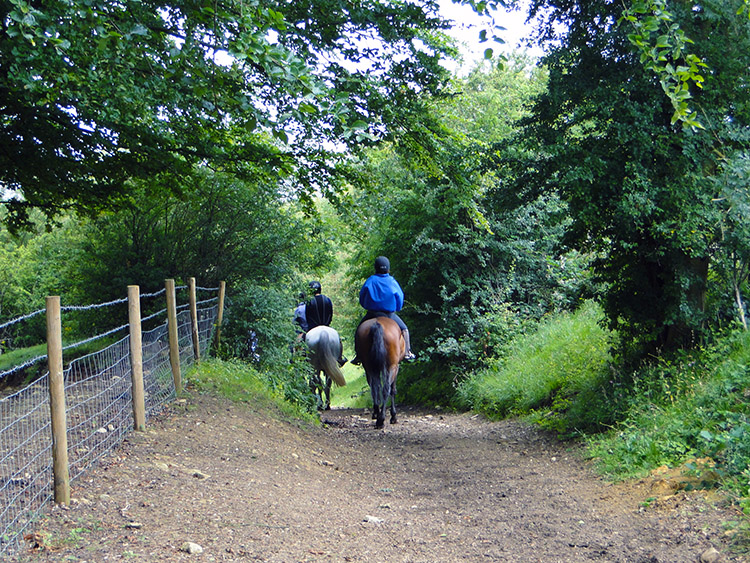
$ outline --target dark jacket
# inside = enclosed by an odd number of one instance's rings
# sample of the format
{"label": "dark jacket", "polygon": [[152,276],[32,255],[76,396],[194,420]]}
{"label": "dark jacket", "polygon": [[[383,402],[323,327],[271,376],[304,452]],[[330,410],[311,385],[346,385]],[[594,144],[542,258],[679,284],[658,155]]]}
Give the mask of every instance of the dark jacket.
{"label": "dark jacket", "polygon": [[331,300],[325,295],[319,294],[310,299],[305,308],[305,316],[309,330],[321,325],[330,326],[332,320],[333,308]]}

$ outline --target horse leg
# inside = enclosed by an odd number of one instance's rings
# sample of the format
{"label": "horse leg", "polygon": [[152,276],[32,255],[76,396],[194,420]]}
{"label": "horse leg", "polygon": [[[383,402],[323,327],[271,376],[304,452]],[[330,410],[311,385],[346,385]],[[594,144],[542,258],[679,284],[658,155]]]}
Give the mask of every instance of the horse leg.
{"label": "horse leg", "polygon": [[377,398],[375,393],[373,391],[372,395],[373,403],[373,407],[372,420],[376,420],[376,428],[382,428],[383,426],[384,415],[383,412],[385,405],[381,408],[378,402],[379,399]]}
{"label": "horse leg", "polygon": [[385,412],[385,405],[376,407],[377,411],[377,415],[375,425],[375,429],[380,429],[384,428]]}
{"label": "horse leg", "polygon": [[382,404],[378,404],[377,409],[377,414],[375,428],[378,429],[384,428],[385,413],[387,407],[389,392],[390,394],[389,386],[386,386],[386,388],[381,388],[380,393],[379,400],[382,401]]}
{"label": "horse leg", "polygon": [[390,421],[391,424],[396,424],[397,420],[395,400],[396,392],[396,379],[398,372],[399,367],[400,366],[396,365],[393,373],[391,378],[390,393],[391,402],[390,407],[390,412],[391,416]]}
{"label": "horse leg", "polygon": [[379,412],[378,405],[378,399],[375,386],[376,385],[371,377],[367,375],[368,384],[371,391],[371,395],[373,406],[372,420],[376,420],[378,416]]}
{"label": "horse leg", "polygon": [[310,382],[310,387],[314,394],[317,400],[317,406],[320,410],[323,406],[323,394],[322,389],[323,383],[320,377],[320,372],[317,372],[311,377]]}
{"label": "horse leg", "polygon": [[323,407],[324,410],[330,410],[330,397],[331,393],[332,381],[330,377],[326,376],[325,395],[326,398]]}
{"label": "horse leg", "polygon": [[391,424],[395,424],[398,422],[397,420],[395,400],[395,388],[393,388],[391,393],[390,414],[391,414],[390,423]]}

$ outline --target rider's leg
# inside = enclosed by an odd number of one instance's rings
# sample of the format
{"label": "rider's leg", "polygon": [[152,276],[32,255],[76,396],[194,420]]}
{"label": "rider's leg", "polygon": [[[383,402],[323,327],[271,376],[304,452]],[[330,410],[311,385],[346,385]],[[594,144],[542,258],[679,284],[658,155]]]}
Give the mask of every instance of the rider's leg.
{"label": "rider's leg", "polygon": [[[356,349],[356,329],[355,331],[355,356],[350,362],[350,364],[355,365],[359,365],[361,364],[361,360],[358,355],[358,353]],[[373,318],[370,313],[368,310],[368,312],[361,320],[357,328],[366,320]]]}
{"label": "rider's leg", "polygon": [[393,313],[389,316],[394,320],[395,320],[401,330],[405,343],[405,351],[404,360],[413,360],[417,357],[413,353],[411,349],[410,340],[410,335],[407,327],[403,320],[395,313]]}
{"label": "rider's leg", "polygon": [[403,329],[402,332],[405,342],[405,351],[404,360],[414,360],[416,357],[414,353],[412,352],[410,344],[410,337],[408,329]]}

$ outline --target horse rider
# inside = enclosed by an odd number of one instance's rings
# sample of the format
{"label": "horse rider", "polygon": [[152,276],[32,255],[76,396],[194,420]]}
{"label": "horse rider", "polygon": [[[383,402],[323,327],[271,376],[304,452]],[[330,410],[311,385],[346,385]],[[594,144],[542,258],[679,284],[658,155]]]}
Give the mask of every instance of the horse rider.
{"label": "horse rider", "polygon": [[306,318],[306,297],[304,292],[299,293],[299,299],[300,301],[296,308],[295,308],[293,317],[296,327],[295,329],[298,335],[306,333],[308,329],[308,324]]}
{"label": "horse rider", "polygon": [[320,282],[316,281],[310,281],[309,286],[313,297],[306,303],[305,312],[306,322],[307,320],[308,331],[311,329],[321,325],[330,326],[332,321],[333,311],[332,301],[326,295],[322,294],[322,288]]}
{"label": "horse rider", "polygon": [[[320,282],[316,281],[312,281],[308,284],[313,297],[305,304],[305,318],[307,326],[306,332],[318,326],[330,326],[332,321],[333,311],[332,301],[326,295],[322,294],[322,288]],[[343,355],[339,355],[338,362],[341,367],[348,361]]]}
{"label": "horse rider", "polygon": [[[359,298],[360,305],[368,311],[359,324],[367,320],[378,317],[388,317],[392,319],[398,324],[404,338],[406,350],[404,360],[410,361],[417,358],[411,349],[409,331],[404,322],[396,313],[402,309],[404,301],[404,293],[399,283],[390,273],[390,264],[388,258],[384,256],[380,256],[375,259],[374,265],[375,273],[365,281],[360,291]],[[357,365],[361,364],[361,359],[355,356],[351,363]]]}

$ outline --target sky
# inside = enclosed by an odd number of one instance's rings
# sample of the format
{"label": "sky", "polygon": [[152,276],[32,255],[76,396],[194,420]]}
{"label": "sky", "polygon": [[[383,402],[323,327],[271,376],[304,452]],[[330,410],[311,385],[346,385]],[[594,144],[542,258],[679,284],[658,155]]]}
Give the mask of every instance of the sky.
{"label": "sky", "polygon": [[528,48],[519,46],[519,42],[525,38],[530,32],[531,27],[525,24],[526,10],[508,11],[498,10],[494,12],[496,24],[503,26],[506,30],[497,32],[506,42],[501,44],[491,40],[481,43],[479,41],[479,34],[482,29],[489,29],[490,22],[486,22],[475,13],[469,6],[456,4],[449,0],[439,0],[441,14],[446,18],[455,22],[451,35],[464,44],[463,51],[465,60],[464,67],[471,66],[475,62],[483,59],[485,49],[489,47],[497,54],[501,52],[507,53],[513,50],[523,50],[534,56],[541,56],[542,52],[539,48]]}

